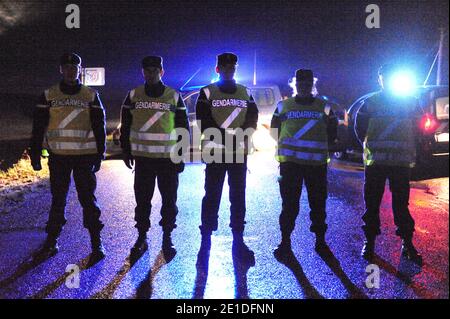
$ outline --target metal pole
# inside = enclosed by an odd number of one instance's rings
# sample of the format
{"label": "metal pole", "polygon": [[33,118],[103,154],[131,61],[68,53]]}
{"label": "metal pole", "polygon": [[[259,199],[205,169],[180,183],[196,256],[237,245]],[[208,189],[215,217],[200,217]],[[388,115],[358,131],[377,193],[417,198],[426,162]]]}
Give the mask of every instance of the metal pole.
{"label": "metal pole", "polygon": [[437,72],[436,85],[440,85],[441,84],[441,80],[442,62],[443,49],[444,33],[445,29],[444,28],[440,28],[440,39],[439,46],[438,57]]}
{"label": "metal pole", "polygon": [[432,64],[430,68],[426,78],[423,84],[425,86],[427,83],[429,79],[435,65],[439,55],[439,50],[436,54]]}
{"label": "metal pole", "polygon": [[256,50],[254,53],[254,68],[253,81],[253,85],[256,86]]}

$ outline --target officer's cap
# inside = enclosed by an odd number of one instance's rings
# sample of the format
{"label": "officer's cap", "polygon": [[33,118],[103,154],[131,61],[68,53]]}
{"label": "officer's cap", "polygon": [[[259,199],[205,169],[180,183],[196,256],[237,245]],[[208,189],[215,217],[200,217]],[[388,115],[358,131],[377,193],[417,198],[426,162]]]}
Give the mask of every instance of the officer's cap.
{"label": "officer's cap", "polygon": [[233,53],[229,52],[225,52],[217,56],[217,65],[219,65],[223,66],[229,64],[237,65],[238,57]]}
{"label": "officer's cap", "polygon": [[62,66],[66,64],[68,64],[80,66],[81,64],[81,57],[75,53],[64,53],[60,58],[60,65]]}
{"label": "officer's cap", "polygon": [[312,70],[306,69],[298,69],[295,74],[296,80],[297,82],[302,81],[309,81],[313,82],[314,78]]}
{"label": "officer's cap", "polygon": [[153,67],[155,67],[161,69],[164,67],[162,65],[163,61],[162,57],[158,56],[147,56],[143,58],[142,63],[142,68]]}

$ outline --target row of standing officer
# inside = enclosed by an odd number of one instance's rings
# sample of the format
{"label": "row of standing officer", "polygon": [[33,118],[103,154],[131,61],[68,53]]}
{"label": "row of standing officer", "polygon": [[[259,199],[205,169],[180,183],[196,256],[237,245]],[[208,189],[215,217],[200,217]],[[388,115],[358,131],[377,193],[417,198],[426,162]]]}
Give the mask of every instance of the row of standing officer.
{"label": "row of standing officer", "polygon": [[[61,81],[44,92],[34,110],[30,156],[34,170],[41,170],[41,154],[44,143],[49,151],[49,160],[52,203],[46,229],[47,237],[38,255],[52,256],[58,252],[58,238],[65,223],[65,207],[72,171],[83,213],[84,226],[90,231],[92,252],[91,261],[96,262],[105,256],[100,235],[103,225],[100,219],[100,210],[95,199],[96,178],[95,174],[100,168],[101,162],[105,157],[105,112],[97,92],[80,83],[81,59],[76,53],[62,55],[60,62]],[[174,257],[176,253],[171,237],[172,230],[176,228],[178,176],[184,169],[184,163],[174,164],[170,158],[170,149],[178,142],[171,133],[176,128],[189,129],[185,105],[179,93],[164,84],[161,79],[164,73],[161,56],[147,56],[142,61],[142,68],[145,84],[129,91],[122,105],[120,139],[125,165],[131,169],[135,168],[134,186],[136,203],[135,218],[138,237],[131,251],[131,257],[138,257],[148,249],[147,234],[150,227],[151,202],[156,181],[162,196],[161,219],[160,224],[163,229],[162,249],[166,260]],[[197,104],[197,115],[202,124],[202,131],[214,127],[224,133],[222,141],[214,141],[215,147],[225,143],[225,134],[232,134],[232,128],[256,128],[258,117],[258,109],[248,89],[233,80],[238,57],[231,53],[225,53],[218,56],[216,70],[221,80],[202,89]],[[245,187],[247,167],[246,154],[243,162],[207,164],[205,175],[205,194],[202,204],[201,221],[202,247],[210,245],[211,233],[217,229],[219,207],[225,175],[229,176],[231,211],[230,226],[234,232],[233,252],[254,263],[254,254],[245,244],[243,238],[245,219]],[[218,109],[212,106],[214,99],[235,101],[233,105]],[[234,147],[229,152],[235,153]]]}
{"label": "row of standing officer", "polygon": [[[40,154],[45,134],[50,152],[49,160],[52,204],[46,230],[48,235],[42,249],[44,253],[52,255],[58,251],[57,239],[65,222],[64,209],[72,170],[83,212],[84,224],[91,236],[93,261],[103,258],[104,253],[99,234],[103,226],[94,194],[96,184],[95,173],[99,170],[105,151],[105,122],[104,109],[97,93],[79,82],[81,59],[77,54],[66,54],[61,57],[62,81],[44,93],[34,111],[33,134],[30,152],[33,168],[40,170]],[[121,127],[121,145],[126,166],[135,169],[134,189],[136,201],[135,216],[138,238],[132,249],[132,256],[139,256],[148,249],[146,234],[150,227],[151,202],[156,180],[162,196],[161,219],[160,224],[163,229],[162,249],[167,260],[177,254],[171,239],[172,230],[176,228],[178,175],[184,168],[184,163],[174,164],[170,158],[170,149],[177,142],[170,133],[177,127],[189,129],[184,102],[179,94],[161,81],[164,72],[161,56],[148,56],[142,60],[142,71],[146,82],[128,93],[122,106]],[[328,146],[336,137],[337,120],[327,102],[311,94],[314,78],[311,70],[296,70],[298,96],[280,102],[272,118],[272,127],[279,132],[277,159],[280,163],[280,191],[282,199],[282,210],[279,221],[283,240],[273,254],[281,260],[292,255],[290,238],[298,214],[302,185],[306,185],[310,207],[311,229],[316,235],[316,249],[319,253],[327,250],[325,235],[327,229],[326,216]],[[366,172],[365,195],[366,209],[364,229],[367,239],[362,255],[369,259],[374,257],[375,237],[379,232],[379,203],[386,178],[390,179],[392,190],[395,196],[394,212],[399,235],[404,239],[403,253],[419,263],[422,259],[412,244],[413,221],[407,209],[409,190],[408,169],[397,170],[398,162],[388,156],[388,160],[378,157],[373,129],[391,119],[395,122],[396,113],[389,118],[386,113],[376,111],[381,107],[392,111],[392,99],[377,99],[360,117],[368,128],[359,130],[362,139],[371,141],[365,144],[365,154],[371,144],[371,159],[365,162]],[[229,52],[218,56],[216,70],[220,77],[219,82],[204,87],[200,92],[196,108],[197,119],[201,121],[202,132],[211,127],[219,129],[224,140],[214,142],[215,147],[224,143],[225,136],[237,128],[257,128],[258,110],[249,90],[234,80],[238,56]],[[245,198],[247,158],[245,153],[243,162],[235,160],[231,163],[208,163],[205,172],[205,195],[202,202],[201,220],[202,248],[208,251],[211,244],[211,233],[217,229],[219,208],[224,179],[227,173],[230,190],[231,212],[230,225],[233,235],[233,253],[254,264],[254,254],[245,244],[243,238],[245,223]],[[222,107],[212,107],[214,101],[225,99],[239,101]],[[375,177],[381,171],[385,179]],[[233,147],[230,152],[236,155],[237,147]],[[384,89],[378,96],[387,96]],[[392,179],[399,182],[393,187]],[[371,186],[376,184],[374,195]],[[411,133],[404,138],[411,139]]]}
{"label": "row of standing officer", "polygon": [[[408,209],[410,172],[415,163],[415,139],[417,135],[419,107],[417,100],[413,98],[396,96],[387,85],[394,73],[395,65],[386,65],[379,69],[379,82],[381,90],[366,100],[357,113],[356,124],[356,133],[364,149],[364,164],[365,170],[364,197],[366,209],[363,218],[363,230],[366,238],[361,254],[366,260],[374,261],[376,236],[380,234],[380,206],[387,179],[392,193],[392,204],[397,233],[403,240],[402,255],[418,264],[422,264],[422,257],[417,251],[413,244],[414,221]],[[314,83],[312,70],[296,70],[296,87],[298,92],[296,96],[280,102],[272,119],[271,127],[278,131],[278,143],[277,158],[280,163],[280,178],[279,183],[282,200],[282,211],[279,219],[282,238],[281,243],[274,252],[276,259],[289,259],[292,255],[290,237],[295,225],[295,220],[299,212],[299,201],[304,181],[307,190],[310,209],[311,229],[316,235],[315,249],[319,253],[325,254],[330,251],[325,241],[326,223],[327,173],[329,146],[336,137],[337,120],[326,101],[311,94]]]}

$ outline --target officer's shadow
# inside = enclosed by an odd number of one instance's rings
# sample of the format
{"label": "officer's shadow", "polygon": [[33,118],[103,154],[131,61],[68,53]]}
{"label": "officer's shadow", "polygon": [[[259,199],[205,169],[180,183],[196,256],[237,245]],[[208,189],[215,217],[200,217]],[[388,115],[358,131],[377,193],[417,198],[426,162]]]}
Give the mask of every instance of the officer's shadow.
{"label": "officer's shadow", "polygon": [[23,276],[30,271],[51,258],[51,256],[46,256],[39,254],[39,250],[35,252],[34,252],[32,256],[26,260],[20,263],[12,275],[0,281],[0,288],[7,287],[18,279]]}
{"label": "officer's shadow", "polygon": [[[196,270],[197,271],[193,295],[193,299],[203,299],[204,297],[205,290],[208,276],[209,266],[210,249],[211,249],[210,245],[204,245],[203,242],[197,255]],[[242,257],[235,253],[232,254],[235,279],[235,299],[249,299],[248,293],[247,276],[248,271],[254,264],[242,260]]]}
{"label": "officer's shadow", "polygon": [[[67,281],[67,280],[71,274],[70,272],[66,272],[63,274],[55,280],[40,290],[31,297],[33,299],[43,299],[48,297]],[[90,256],[87,256],[77,263],[78,267],[79,265],[79,270],[82,271],[89,269],[92,265],[90,262]]]}
{"label": "officer's shadow", "polygon": [[342,283],[349,294],[349,299],[368,299],[367,295],[351,281],[343,270],[338,259],[334,255],[330,248],[326,247],[324,250],[318,253],[319,255]]}
{"label": "officer's shadow", "polygon": [[[0,281],[0,288],[7,287],[18,279],[26,274],[35,268],[49,260],[55,256],[43,253],[43,249],[42,245],[33,252],[29,258],[20,263],[12,275]],[[89,263],[90,259],[89,256],[82,260],[82,265],[85,269],[89,268],[90,264]],[[61,282],[58,279],[57,282]]]}
{"label": "officer's shadow", "polygon": [[237,254],[233,253],[232,256],[234,269],[235,281],[235,299],[249,299],[248,292],[247,278],[247,274],[249,270],[254,264],[250,263],[247,261],[243,261]]}
{"label": "officer's shadow", "polygon": [[419,297],[423,299],[429,299],[434,298],[433,294],[429,290],[424,287],[413,281],[413,278],[422,271],[422,267],[412,262],[402,255],[401,255],[398,267],[397,268],[384,259],[377,254],[373,264],[375,264],[388,273],[396,277],[396,291],[403,291],[407,287],[411,288],[415,294]]}
{"label": "officer's shadow", "polygon": [[167,260],[165,258],[162,249],[158,254],[155,260],[153,266],[149,270],[146,276],[140,283],[136,290],[135,299],[149,299],[152,297],[153,289],[153,283],[155,277],[162,267],[171,261],[171,259]]}
{"label": "officer's shadow", "polygon": [[281,258],[277,258],[277,260],[291,270],[304,294],[305,299],[325,299],[310,282],[303,270],[298,260],[292,251],[291,251]]}

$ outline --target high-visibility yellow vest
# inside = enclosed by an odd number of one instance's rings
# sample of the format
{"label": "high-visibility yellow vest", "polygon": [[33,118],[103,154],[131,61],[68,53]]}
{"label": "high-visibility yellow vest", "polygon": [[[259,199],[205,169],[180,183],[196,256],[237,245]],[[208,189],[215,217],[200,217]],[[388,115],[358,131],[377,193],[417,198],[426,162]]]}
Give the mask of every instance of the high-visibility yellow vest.
{"label": "high-visibility yellow vest", "polygon": [[311,105],[301,105],[296,102],[294,97],[290,98],[282,101],[279,115],[282,122],[278,142],[278,148],[276,158],[279,162],[293,162],[305,165],[322,165],[329,162],[327,128],[325,118],[329,113],[330,108],[324,100],[316,97]]}
{"label": "high-visibility yellow vest", "polygon": [[411,99],[403,99],[399,98],[386,100],[382,93],[373,96],[366,101],[367,105],[367,112],[371,114],[364,143],[364,162],[366,166],[377,165],[382,165],[408,167],[412,167],[415,165],[416,151],[414,136],[414,117],[412,117],[412,108],[415,108],[415,101]]}
{"label": "high-visibility yellow vest", "polygon": [[[244,124],[247,112],[247,107],[250,101],[250,95],[249,90],[244,86],[236,83],[236,92],[231,94],[222,92],[217,85],[214,83],[203,88],[205,94],[207,99],[211,104],[211,114],[218,127],[228,130],[233,130],[239,128]],[[222,150],[224,155],[226,152],[233,153],[241,152],[246,154],[248,151],[245,145],[237,145],[237,149],[225,149],[226,146],[217,141],[210,141],[208,137],[202,135],[202,141],[201,145],[202,151],[208,152]]]}
{"label": "high-visibility yellow vest", "polygon": [[91,124],[90,115],[90,107],[102,107],[100,106],[92,105],[96,96],[96,91],[86,86],[82,85],[80,91],[76,94],[72,95],[64,94],[60,89],[59,83],[45,91],[46,100],[50,102],[49,115],[49,123],[46,135],[48,146],[52,153],[60,155],[78,155],[97,154],[97,147]]}
{"label": "high-visibility yellow vest", "polygon": [[163,95],[157,98],[148,96],[145,92],[145,86],[141,85],[130,92],[130,99],[133,106],[131,110],[132,120],[130,135],[131,149],[132,155],[153,158],[170,158],[170,154],[177,141],[177,137],[175,133],[175,113],[179,95],[175,90],[169,87],[165,88]]}

